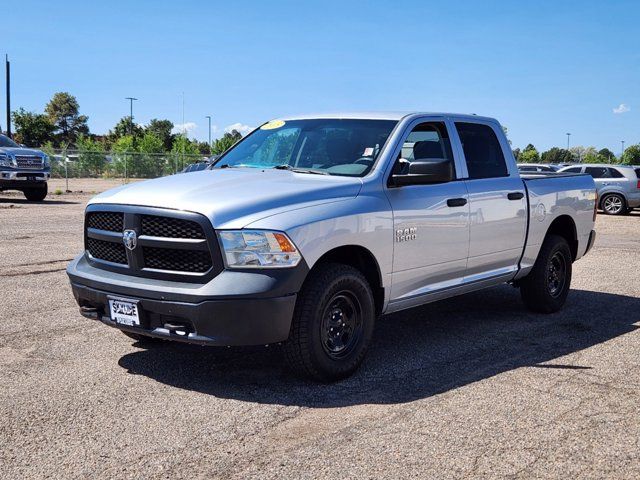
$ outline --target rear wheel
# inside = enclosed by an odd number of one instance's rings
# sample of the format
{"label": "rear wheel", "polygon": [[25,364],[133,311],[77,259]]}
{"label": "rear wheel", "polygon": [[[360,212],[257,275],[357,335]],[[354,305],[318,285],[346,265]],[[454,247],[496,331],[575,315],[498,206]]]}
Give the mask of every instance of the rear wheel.
{"label": "rear wheel", "polygon": [[532,270],[520,283],[521,296],[527,308],[533,311],[543,313],[552,313],[558,311],[565,303],[570,287],[572,272],[572,257],[568,243],[563,237],[556,235],[549,235],[544,241],[537,259]]}
{"label": "rear wheel", "polygon": [[360,271],[350,266],[339,264],[325,264],[312,271],[298,297],[289,338],[283,348],[288,365],[297,373],[315,380],[327,382],[339,380],[352,374],[358,367],[363,359],[372,336],[375,320],[375,312],[373,296],[370,286]]}
{"label": "rear wheel", "polygon": [[33,187],[25,189],[23,192],[27,200],[32,201],[42,201],[47,196],[48,190],[46,182],[43,186],[39,187]]}
{"label": "rear wheel", "polygon": [[627,213],[627,206],[624,197],[618,194],[606,194],[602,199],[601,203],[601,207],[604,213],[610,215],[619,215]]}

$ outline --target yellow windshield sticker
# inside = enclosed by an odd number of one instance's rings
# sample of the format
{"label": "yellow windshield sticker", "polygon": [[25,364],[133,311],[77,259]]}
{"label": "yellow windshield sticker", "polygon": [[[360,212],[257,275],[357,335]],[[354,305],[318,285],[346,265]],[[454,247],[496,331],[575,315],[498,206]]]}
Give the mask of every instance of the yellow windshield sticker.
{"label": "yellow windshield sticker", "polygon": [[260,127],[263,130],[270,130],[279,128],[285,125],[285,122],[281,120],[273,120],[268,122]]}

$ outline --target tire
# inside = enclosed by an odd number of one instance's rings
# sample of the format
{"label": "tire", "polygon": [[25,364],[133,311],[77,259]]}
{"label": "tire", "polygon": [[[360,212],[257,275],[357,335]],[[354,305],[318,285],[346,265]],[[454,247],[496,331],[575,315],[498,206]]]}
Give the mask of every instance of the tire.
{"label": "tire", "polygon": [[604,213],[608,215],[622,215],[627,213],[627,207],[625,198],[621,195],[613,193],[604,195],[600,203],[601,208]]}
{"label": "tire", "polygon": [[28,201],[43,201],[47,195],[48,191],[48,187],[46,182],[43,187],[38,187],[28,188],[23,191],[25,196]]}
{"label": "tire", "polygon": [[373,333],[376,315],[373,296],[370,285],[360,271],[347,265],[332,263],[319,266],[311,271],[298,297],[295,308],[289,337],[283,348],[287,364],[296,374],[321,382],[332,382],[348,377],[358,368],[364,358]]}
{"label": "tire", "polygon": [[572,274],[572,257],[568,243],[563,237],[551,234],[547,236],[543,243],[537,259],[532,270],[520,283],[520,290],[522,299],[526,307],[532,311],[542,313],[554,313],[561,309],[565,302],[569,292]]}

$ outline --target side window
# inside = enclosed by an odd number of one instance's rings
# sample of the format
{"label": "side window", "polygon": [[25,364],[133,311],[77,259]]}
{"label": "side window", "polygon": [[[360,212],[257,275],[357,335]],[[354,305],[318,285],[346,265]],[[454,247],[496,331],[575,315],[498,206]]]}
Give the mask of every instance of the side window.
{"label": "side window", "polygon": [[611,178],[623,178],[624,176],[624,175],[614,168],[608,168],[609,174]]}
{"label": "side window", "polygon": [[563,172],[568,173],[580,173],[582,168],[583,167],[572,167],[563,171]]}
{"label": "side window", "polygon": [[409,134],[402,147],[401,158],[409,161],[431,159],[445,159],[449,160],[453,163],[453,158],[450,140],[445,124],[442,122],[429,122],[417,125]]}
{"label": "side window", "polygon": [[590,175],[595,179],[605,178],[609,178],[608,172],[608,168],[604,167],[586,167],[584,172]]}
{"label": "side window", "polygon": [[462,144],[470,179],[477,179],[499,177],[504,177],[508,175],[508,172],[504,155],[498,140],[492,128],[487,125],[472,123],[456,122],[456,127]]}

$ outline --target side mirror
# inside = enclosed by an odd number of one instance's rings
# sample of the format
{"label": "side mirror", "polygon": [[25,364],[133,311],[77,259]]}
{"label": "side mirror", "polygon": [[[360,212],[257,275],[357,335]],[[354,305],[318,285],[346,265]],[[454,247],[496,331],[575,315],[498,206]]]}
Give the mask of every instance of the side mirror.
{"label": "side mirror", "polygon": [[399,172],[393,174],[391,178],[394,186],[414,185],[440,183],[444,183],[452,181],[454,177],[454,172],[453,165],[451,160],[437,158],[439,159],[417,159],[411,162],[401,159]]}

